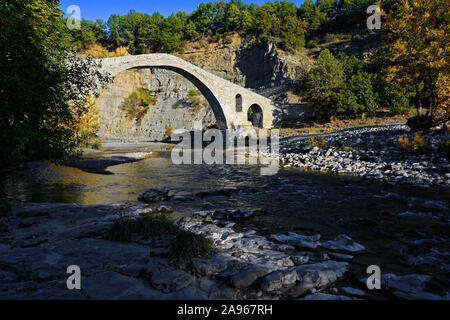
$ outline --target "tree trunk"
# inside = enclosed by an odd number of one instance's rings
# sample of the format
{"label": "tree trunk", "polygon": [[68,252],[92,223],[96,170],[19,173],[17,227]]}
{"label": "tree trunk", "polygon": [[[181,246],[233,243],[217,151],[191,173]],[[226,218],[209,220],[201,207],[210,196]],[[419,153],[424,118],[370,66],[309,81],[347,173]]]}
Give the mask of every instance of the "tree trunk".
{"label": "tree trunk", "polygon": [[417,99],[417,105],[416,103],[417,109],[417,115],[420,116],[422,115],[422,103],[421,99]]}

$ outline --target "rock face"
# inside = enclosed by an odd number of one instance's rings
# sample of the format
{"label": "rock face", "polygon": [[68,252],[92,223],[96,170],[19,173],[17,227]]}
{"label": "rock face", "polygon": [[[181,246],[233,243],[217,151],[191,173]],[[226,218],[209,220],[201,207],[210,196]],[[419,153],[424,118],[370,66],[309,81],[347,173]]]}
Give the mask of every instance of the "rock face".
{"label": "rock face", "polygon": [[[182,76],[172,71],[154,68],[156,69],[134,69],[123,72],[116,76],[114,82],[107,87],[95,103],[101,118],[100,136],[105,139],[125,141],[160,141],[166,139],[166,126],[173,129],[180,128],[193,129],[194,121],[202,121],[204,127],[216,122],[211,108],[202,95],[205,106],[199,109],[190,106],[186,99],[189,90],[197,88]],[[139,87],[149,89],[157,100],[156,105],[151,105],[147,114],[139,121],[135,118],[127,117],[125,111],[121,107],[124,99]]]}
{"label": "rock face", "polygon": [[290,54],[278,49],[274,46],[265,44],[248,46],[238,41],[232,45],[221,47],[214,50],[187,52],[181,56],[188,61],[223,78],[245,87],[256,89],[275,87],[292,83],[296,79],[305,75],[311,66],[313,61],[306,56],[301,54]]}

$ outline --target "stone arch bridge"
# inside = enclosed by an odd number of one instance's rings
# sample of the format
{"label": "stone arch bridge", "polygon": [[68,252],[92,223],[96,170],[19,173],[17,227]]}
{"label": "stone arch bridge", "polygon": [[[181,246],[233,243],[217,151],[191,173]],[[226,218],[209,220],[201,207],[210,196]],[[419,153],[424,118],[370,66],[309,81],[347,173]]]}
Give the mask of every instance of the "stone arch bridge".
{"label": "stone arch bridge", "polygon": [[[98,59],[102,66],[102,71],[107,72],[113,77],[126,70],[140,68],[160,68],[170,70],[182,75],[194,84],[207,100],[212,108],[214,114],[218,125],[220,129],[230,129],[247,128],[253,125],[254,126],[268,129],[273,127],[273,118],[274,106],[271,100],[242,87],[221,78],[190,63],[182,59],[172,55],[166,54],[147,54],[143,55],[128,56],[113,58]],[[254,114],[249,117],[248,111],[251,107]]]}

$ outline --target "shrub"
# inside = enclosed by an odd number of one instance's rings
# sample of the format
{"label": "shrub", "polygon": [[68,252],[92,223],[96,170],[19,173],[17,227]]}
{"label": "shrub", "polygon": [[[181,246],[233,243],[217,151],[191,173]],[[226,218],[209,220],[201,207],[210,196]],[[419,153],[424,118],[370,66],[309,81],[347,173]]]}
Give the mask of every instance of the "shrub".
{"label": "shrub", "polygon": [[114,51],[109,51],[109,50],[98,43],[91,43],[91,45],[90,43],[85,51],[84,49],[84,53],[94,58],[108,58],[115,57],[128,56],[130,55],[128,47],[119,47]]}
{"label": "shrub", "polygon": [[128,56],[130,55],[129,50],[129,48],[127,47],[118,47],[115,51],[113,56],[115,57]]}
{"label": "shrub", "polygon": [[190,106],[194,108],[193,113],[197,115],[198,114],[199,114],[202,109],[206,106],[206,102],[202,100],[200,96],[201,94],[199,90],[191,89],[193,90],[189,90],[187,96],[187,101],[190,105]]}
{"label": "shrub", "polygon": [[424,140],[418,135],[416,135],[414,139],[412,141],[410,140],[405,136],[401,136],[398,138],[398,142],[402,151],[408,154],[419,154],[424,152],[426,144]]}
{"label": "shrub", "polygon": [[312,137],[307,140],[307,144],[311,146],[316,147],[322,150],[327,149],[329,145],[328,144],[328,143],[323,135],[317,135],[313,137]]}
{"label": "shrub", "polygon": [[120,219],[115,221],[112,227],[109,231],[106,236],[107,239],[113,241],[130,242],[135,235],[142,237],[144,239],[148,239],[152,237],[172,234],[176,234],[178,228],[171,222],[167,218],[159,216],[160,217],[156,217],[144,216],[146,217],[141,217],[134,220],[126,220]]}
{"label": "shrub", "polygon": [[105,58],[109,57],[109,51],[101,45],[97,43],[91,43],[84,52],[86,54],[94,58]]}
{"label": "shrub", "polygon": [[349,57],[342,55],[335,59],[327,48],[320,53],[316,66],[307,75],[302,87],[305,91],[305,99],[312,102],[314,111],[318,120],[329,120],[333,116],[348,116],[355,117],[359,115],[372,114],[378,107],[378,95],[374,90],[372,85],[373,79],[372,75],[364,71],[365,66],[363,61],[353,57]]}
{"label": "shrub", "polygon": [[344,147],[344,143],[340,140],[334,140],[331,145],[336,148],[340,148]]}
{"label": "shrub", "polygon": [[212,242],[208,239],[207,239],[202,235],[195,234],[191,232],[185,231],[184,230],[178,232],[175,239],[172,243],[172,248],[169,257],[178,259],[189,260],[193,258],[202,256],[210,251],[212,247]]}
{"label": "shrub", "polygon": [[129,96],[124,99],[123,104],[123,108],[125,111],[127,116],[135,117],[137,121],[141,120],[144,116],[149,110],[149,106],[156,104],[157,98],[151,96],[149,90],[141,87],[132,92]]}
{"label": "shrub", "polygon": [[195,106],[200,104],[201,102],[200,93],[199,91],[195,89],[192,89],[188,91],[187,97],[187,101],[189,102],[191,106]]}
{"label": "shrub", "polygon": [[414,132],[425,131],[429,131],[431,127],[432,128],[434,124],[432,116],[428,115],[420,115],[409,118],[407,121],[407,126]]}
{"label": "shrub", "polygon": [[319,46],[319,41],[316,39],[312,39],[308,41],[306,45],[306,48],[311,49],[315,48]]}
{"label": "shrub", "polygon": [[214,43],[218,43],[220,41],[221,37],[221,35],[219,34],[215,34],[215,35],[211,37],[211,41]]}
{"label": "shrub", "polygon": [[101,141],[97,140],[92,144],[91,148],[92,147],[93,149],[100,150],[102,149],[102,145]]}
{"label": "shrub", "polygon": [[182,230],[164,216],[153,217],[151,216],[144,216],[133,220],[126,220],[120,219],[115,221],[113,225],[106,235],[106,239],[113,241],[128,242],[132,241],[135,236],[145,239],[149,239],[154,237],[167,236],[176,236],[171,244],[171,251],[168,257],[178,259],[191,259],[206,254],[212,247],[212,242],[202,235],[198,235],[188,231]]}
{"label": "shrub", "polygon": [[173,132],[173,130],[170,126],[166,126],[165,129],[165,134],[169,137],[171,137]]}
{"label": "shrub", "polygon": [[362,40],[362,39],[361,35],[357,34],[353,36],[352,39],[352,40],[357,42]]}
{"label": "shrub", "polygon": [[327,33],[322,39],[321,43],[327,43],[339,41],[344,40],[349,40],[351,39],[351,35],[341,34],[331,34]]}

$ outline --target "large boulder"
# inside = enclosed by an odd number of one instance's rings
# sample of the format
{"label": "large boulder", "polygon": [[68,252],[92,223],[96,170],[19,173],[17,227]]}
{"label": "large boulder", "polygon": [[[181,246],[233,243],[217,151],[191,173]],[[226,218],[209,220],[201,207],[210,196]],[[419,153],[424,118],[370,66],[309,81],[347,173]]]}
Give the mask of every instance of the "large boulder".
{"label": "large boulder", "polygon": [[154,203],[167,201],[171,199],[169,195],[169,191],[166,189],[149,189],[139,196],[138,199],[141,202],[150,203]]}

